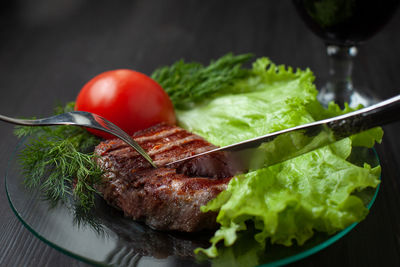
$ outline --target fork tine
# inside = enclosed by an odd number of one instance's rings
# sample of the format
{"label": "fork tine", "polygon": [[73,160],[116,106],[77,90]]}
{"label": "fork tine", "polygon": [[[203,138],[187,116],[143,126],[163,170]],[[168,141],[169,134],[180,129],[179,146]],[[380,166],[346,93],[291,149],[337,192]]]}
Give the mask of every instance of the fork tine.
{"label": "fork tine", "polygon": [[[151,158],[139,144],[129,135],[117,126],[103,117],[93,114],[92,115],[93,117],[97,123],[98,124],[102,127],[108,130],[108,132],[114,135],[122,140],[132,147],[149,162],[152,166],[156,168],[157,167],[154,163]],[[100,119],[101,123],[99,121]]]}

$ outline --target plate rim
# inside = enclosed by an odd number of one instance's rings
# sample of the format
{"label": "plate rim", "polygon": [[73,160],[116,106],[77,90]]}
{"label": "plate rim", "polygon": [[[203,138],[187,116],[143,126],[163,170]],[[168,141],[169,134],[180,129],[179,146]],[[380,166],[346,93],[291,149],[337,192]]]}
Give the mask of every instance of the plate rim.
{"label": "plate rim", "polygon": [[[7,167],[4,178],[4,184],[8,202],[13,212],[21,223],[25,227],[35,236],[46,244],[60,252],[73,258],[96,266],[110,266],[102,262],[96,261],[72,252],[48,240],[31,227],[22,217],[20,213],[16,209],[11,201],[7,181],[12,163],[16,161],[17,157],[17,152],[18,150],[24,142],[26,138],[22,138],[17,144],[11,154],[8,160]],[[363,221],[355,222],[330,237],[324,241],[304,251],[276,260],[266,263],[262,263],[256,266],[263,267],[267,267],[287,265],[288,264],[293,263],[308,257],[328,247],[339,240],[350,232],[358,224]],[[376,188],[373,196],[366,207],[369,211],[374,204],[380,189],[381,183],[379,183]],[[371,149],[379,165],[381,165],[380,159],[376,150],[374,147],[365,149]],[[381,173],[378,178],[381,182]]]}

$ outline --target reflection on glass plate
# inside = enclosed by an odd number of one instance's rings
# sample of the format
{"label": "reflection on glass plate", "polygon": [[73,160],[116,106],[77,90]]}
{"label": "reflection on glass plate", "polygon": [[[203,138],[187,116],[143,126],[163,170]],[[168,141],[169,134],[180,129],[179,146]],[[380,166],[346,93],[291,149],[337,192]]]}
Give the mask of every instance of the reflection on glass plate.
{"label": "reflection on glass plate", "polygon": [[[62,205],[51,207],[48,202],[42,199],[39,192],[35,190],[27,190],[22,183],[23,179],[16,158],[18,151],[23,144],[21,143],[10,160],[6,176],[6,191],[11,206],[16,215],[27,228],[40,239],[53,247],[66,254],[89,263],[102,266],[205,266],[229,266],[234,261],[239,267],[241,263],[247,266],[251,265],[274,266],[293,262],[308,256],[330,245],[348,233],[357,224],[355,223],[333,236],[318,233],[303,246],[286,247],[277,245],[269,245],[263,250],[252,237],[251,230],[242,233],[234,246],[226,248],[221,246],[218,259],[204,259],[195,255],[192,251],[198,247],[209,247],[208,239],[213,235],[209,232],[193,234],[186,234],[155,231],[140,223],[135,222],[124,217],[122,213],[106,204],[100,197],[96,201],[96,207],[88,214],[82,212],[72,206]],[[350,159],[354,163],[362,165],[365,161],[372,166],[379,165],[378,158],[374,150],[362,149],[355,149]],[[360,195],[369,209],[373,205],[378,189],[369,189],[362,191]]]}

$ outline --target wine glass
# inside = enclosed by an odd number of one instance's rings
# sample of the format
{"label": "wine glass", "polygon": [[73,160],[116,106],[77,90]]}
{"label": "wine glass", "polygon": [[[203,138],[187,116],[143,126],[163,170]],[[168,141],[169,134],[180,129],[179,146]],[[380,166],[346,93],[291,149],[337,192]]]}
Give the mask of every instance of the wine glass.
{"label": "wine glass", "polygon": [[318,36],[324,40],[329,61],[329,77],[327,82],[320,90],[318,98],[323,105],[327,106],[329,102],[334,101],[338,104],[343,107],[346,101],[351,107],[357,107],[360,103],[364,106],[368,106],[375,103],[379,100],[373,95],[372,90],[365,89],[361,90],[354,88],[352,76],[353,65],[353,61],[357,54],[357,46],[361,44],[380,30],[388,22],[395,12],[400,1],[398,0],[383,0],[379,1],[369,0],[292,0],[299,14],[308,27]]}

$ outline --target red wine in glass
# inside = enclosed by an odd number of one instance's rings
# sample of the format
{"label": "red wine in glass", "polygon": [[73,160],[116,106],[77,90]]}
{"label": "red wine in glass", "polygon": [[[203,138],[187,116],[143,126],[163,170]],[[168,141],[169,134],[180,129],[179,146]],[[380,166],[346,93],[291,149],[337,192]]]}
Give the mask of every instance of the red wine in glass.
{"label": "red wine in glass", "polygon": [[321,88],[319,95],[319,100],[326,106],[331,100],[343,106],[346,101],[350,106],[355,107],[361,104],[365,106],[371,105],[378,100],[371,95],[366,91],[358,91],[353,87],[352,76],[353,60],[357,53],[357,46],[371,37],[384,27],[396,11],[400,1],[398,0],[382,0],[378,1],[366,0],[292,0],[300,16],[308,27],[325,42],[329,61],[329,79],[325,86]]}

